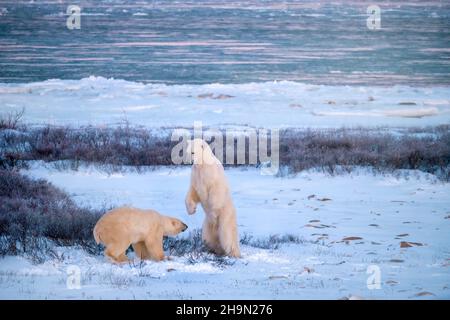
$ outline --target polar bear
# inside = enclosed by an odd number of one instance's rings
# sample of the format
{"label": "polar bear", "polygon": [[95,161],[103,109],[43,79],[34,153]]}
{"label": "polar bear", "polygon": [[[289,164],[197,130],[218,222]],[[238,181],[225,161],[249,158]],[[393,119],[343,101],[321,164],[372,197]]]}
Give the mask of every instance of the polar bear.
{"label": "polar bear", "polygon": [[238,234],[236,216],[236,212],[232,200],[227,180],[224,173],[224,169],[221,163],[215,156],[207,143],[201,139],[189,140],[186,150],[188,156],[192,155],[193,164],[192,166],[190,186],[185,201],[186,209],[189,214],[195,214],[197,202],[201,204],[205,213],[205,217],[202,229],[202,238],[206,245],[216,253],[220,255],[227,255],[233,257],[240,257]]}
{"label": "polar bear", "polygon": [[164,260],[163,243],[163,236],[174,236],[187,229],[187,225],[178,219],[162,215],[153,210],[143,210],[130,207],[121,207],[112,210],[103,215],[99,220],[93,230],[95,241],[106,245],[105,256],[111,258],[113,262],[128,262],[125,252],[130,245],[132,245],[136,256],[142,259],[149,259],[159,261]]}

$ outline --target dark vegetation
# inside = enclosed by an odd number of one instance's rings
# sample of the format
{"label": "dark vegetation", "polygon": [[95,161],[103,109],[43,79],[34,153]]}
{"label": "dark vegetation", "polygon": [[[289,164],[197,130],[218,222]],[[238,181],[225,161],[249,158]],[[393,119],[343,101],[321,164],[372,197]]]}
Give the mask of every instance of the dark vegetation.
{"label": "dark vegetation", "polygon": [[[396,133],[379,129],[343,129],[301,130],[287,129],[280,132],[279,154],[280,158],[280,166],[286,168],[283,172],[294,173],[313,168],[321,169],[330,173],[335,173],[337,169],[351,170],[354,166],[368,166],[379,171],[391,171],[397,169],[416,169],[433,174],[446,181],[450,181],[450,125],[420,129],[405,129]],[[11,115],[0,121],[0,168],[23,167],[30,160],[42,160],[46,162],[65,161],[73,169],[84,163],[93,163],[114,170],[124,166],[132,166],[138,169],[150,166],[165,165],[173,165],[171,158],[171,150],[178,142],[171,141],[169,128],[157,133],[144,128],[132,127],[127,123],[116,127],[88,127],[76,128],[56,126],[30,127],[20,124],[17,115]],[[247,146],[245,160],[249,159]],[[222,153],[226,156],[226,146]]]}
{"label": "dark vegetation", "polygon": [[79,207],[65,193],[44,180],[34,180],[20,174],[14,170],[0,169],[0,255],[11,254],[11,255],[24,254],[28,255],[34,260],[39,262],[49,254],[54,254],[52,245],[69,245],[80,246],[92,253],[98,253],[100,248],[93,240],[92,231],[94,226],[102,212]]}
{"label": "dark vegetation", "polygon": [[417,169],[429,173],[434,174],[439,178],[446,181],[450,181],[450,126],[440,126],[431,128],[419,129],[408,129],[396,134],[397,133],[364,129],[343,129],[319,131],[309,130],[303,132],[285,131],[280,141],[280,163],[288,167],[291,172],[298,172],[312,168],[320,168],[330,173],[335,173],[336,169],[344,167],[348,172],[355,166],[367,166],[379,171],[390,171],[398,169]]}

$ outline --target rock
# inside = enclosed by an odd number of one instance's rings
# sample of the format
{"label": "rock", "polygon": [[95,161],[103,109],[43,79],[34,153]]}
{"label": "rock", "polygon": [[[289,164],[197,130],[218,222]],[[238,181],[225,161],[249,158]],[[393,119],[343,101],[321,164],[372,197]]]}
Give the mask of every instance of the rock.
{"label": "rock", "polygon": [[309,227],[321,229],[326,228],[328,228],[333,227],[328,225],[322,224],[316,225],[308,223],[309,224],[307,224],[303,227]]}
{"label": "rock", "polygon": [[220,100],[233,98],[234,96],[229,95],[225,94],[220,94],[214,97],[212,97],[212,99],[216,99]]}
{"label": "rock", "polygon": [[314,269],[308,267],[304,267],[302,274],[303,273],[305,272],[309,274],[311,273],[314,273]]}
{"label": "rock", "polygon": [[419,297],[424,296],[434,296],[436,295],[430,292],[424,291],[422,292],[420,292],[415,295],[415,296]]}
{"label": "rock", "polygon": [[412,242],[403,241],[399,243],[401,248],[406,248],[416,246],[423,246],[423,244],[422,243]]}
{"label": "rock", "polygon": [[200,94],[196,97],[200,99],[211,98],[213,97],[213,93],[207,93],[203,94]]}
{"label": "rock", "polygon": [[346,237],[341,240],[343,241],[347,241],[358,240],[362,240],[363,238],[355,236],[349,236],[351,237]]}

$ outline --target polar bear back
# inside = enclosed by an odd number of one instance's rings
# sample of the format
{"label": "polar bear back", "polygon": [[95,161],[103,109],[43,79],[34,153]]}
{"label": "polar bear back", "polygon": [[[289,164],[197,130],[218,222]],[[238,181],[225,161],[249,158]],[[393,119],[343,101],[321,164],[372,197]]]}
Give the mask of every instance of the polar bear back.
{"label": "polar bear back", "polygon": [[127,207],[120,207],[107,212],[97,223],[95,229],[95,233],[99,235],[101,242],[105,243],[114,242],[119,240],[134,243],[141,241],[149,234],[155,233],[160,226],[162,217],[159,213],[153,210],[143,210]]}

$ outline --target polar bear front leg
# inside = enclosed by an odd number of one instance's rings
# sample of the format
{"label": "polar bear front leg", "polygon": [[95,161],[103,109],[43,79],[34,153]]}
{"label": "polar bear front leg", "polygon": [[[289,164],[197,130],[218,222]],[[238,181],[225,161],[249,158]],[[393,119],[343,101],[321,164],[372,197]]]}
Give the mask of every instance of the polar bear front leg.
{"label": "polar bear front leg", "polygon": [[191,185],[186,196],[185,203],[187,212],[191,215],[195,213],[197,204],[200,200],[196,192]]}
{"label": "polar bear front leg", "polygon": [[118,263],[123,263],[128,261],[128,259],[126,255],[125,254],[126,249],[128,248],[129,244],[121,243],[110,243],[106,248],[104,254],[112,260],[113,262]]}
{"label": "polar bear front leg", "polygon": [[148,236],[145,240],[145,246],[147,250],[150,259],[154,260],[155,261],[161,261],[165,259],[163,248],[163,234],[159,232],[155,232],[157,233],[150,236]]}

